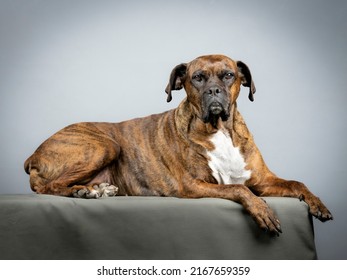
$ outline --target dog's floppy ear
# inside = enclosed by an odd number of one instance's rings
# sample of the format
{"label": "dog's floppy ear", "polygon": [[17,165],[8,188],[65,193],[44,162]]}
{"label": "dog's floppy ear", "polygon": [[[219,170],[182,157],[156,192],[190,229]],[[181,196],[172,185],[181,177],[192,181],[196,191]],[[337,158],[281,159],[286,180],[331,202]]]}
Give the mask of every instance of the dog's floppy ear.
{"label": "dog's floppy ear", "polygon": [[185,63],[183,63],[178,65],[172,70],[169,82],[165,90],[168,96],[167,97],[167,102],[169,102],[172,100],[172,96],[171,91],[174,90],[179,90],[183,88],[183,86],[186,75],[187,64]]}
{"label": "dog's floppy ear", "polygon": [[256,91],[256,90],[252,77],[251,73],[247,65],[241,61],[237,61],[237,65],[240,77],[241,77],[242,85],[246,87],[249,87],[249,100],[253,102],[254,100],[254,94]]}

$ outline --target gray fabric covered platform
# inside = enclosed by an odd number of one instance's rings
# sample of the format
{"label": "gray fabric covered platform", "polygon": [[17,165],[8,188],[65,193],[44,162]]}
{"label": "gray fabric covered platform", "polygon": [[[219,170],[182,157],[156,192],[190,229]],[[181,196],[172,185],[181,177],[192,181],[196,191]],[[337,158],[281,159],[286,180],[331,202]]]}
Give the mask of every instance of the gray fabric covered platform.
{"label": "gray fabric covered platform", "polygon": [[239,204],[227,200],[217,199],[187,199],[152,197],[116,197],[91,200],[32,194],[34,195],[0,195],[0,259],[316,259],[312,220],[306,204],[296,199],[286,198],[266,198],[267,202],[274,210],[281,221],[283,233],[280,237],[271,237],[260,230]]}

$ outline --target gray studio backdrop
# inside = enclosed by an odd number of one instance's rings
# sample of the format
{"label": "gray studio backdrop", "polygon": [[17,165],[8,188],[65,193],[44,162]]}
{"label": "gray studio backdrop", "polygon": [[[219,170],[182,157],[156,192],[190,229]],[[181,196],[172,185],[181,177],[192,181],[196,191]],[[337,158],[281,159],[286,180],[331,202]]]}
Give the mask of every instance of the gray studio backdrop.
{"label": "gray studio backdrop", "polygon": [[23,162],[47,137],[68,124],[83,121],[105,121],[114,122],[164,111],[175,107],[185,95],[184,91],[175,92],[171,103],[166,103],[165,87],[172,68],[182,62],[187,62],[202,54],[221,53],[246,62],[252,71],[257,89],[254,104],[247,100],[247,90],[243,89],[239,99],[239,106],[269,167],[281,177],[303,181],[325,202],[334,214],[335,220],[324,224],[314,221],[319,259],[347,259],[346,178],[346,148],[347,54],[347,1],[221,1],[216,0],[206,1],[134,1],[8,0],[0,0],[0,127],[1,131],[0,160],[1,180],[0,193],[31,193],[27,176],[23,169]]}

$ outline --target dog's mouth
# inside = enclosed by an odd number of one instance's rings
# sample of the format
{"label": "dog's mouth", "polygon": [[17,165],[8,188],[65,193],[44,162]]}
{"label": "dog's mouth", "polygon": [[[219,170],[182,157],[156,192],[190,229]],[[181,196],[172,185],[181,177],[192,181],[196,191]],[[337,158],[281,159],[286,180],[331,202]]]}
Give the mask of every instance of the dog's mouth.
{"label": "dog's mouth", "polygon": [[229,113],[228,106],[223,106],[223,104],[217,101],[214,101],[210,103],[208,107],[203,114],[203,121],[206,123],[210,123],[215,127],[217,124],[219,118],[223,119],[221,120],[223,121],[227,121],[230,115]]}
{"label": "dog's mouth", "polygon": [[209,107],[209,110],[208,110],[210,114],[214,115],[218,115],[222,113],[224,109],[223,108],[222,104],[218,102],[214,101],[216,102],[212,102]]}

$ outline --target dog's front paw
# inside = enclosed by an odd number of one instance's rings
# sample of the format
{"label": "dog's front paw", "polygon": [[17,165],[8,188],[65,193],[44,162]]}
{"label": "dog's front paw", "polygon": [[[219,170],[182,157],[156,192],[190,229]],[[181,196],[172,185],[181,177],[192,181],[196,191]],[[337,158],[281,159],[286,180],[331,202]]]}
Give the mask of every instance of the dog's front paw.
{"label": "dog's front paw", "polygon": [[310,213],[315,217],[321,221],[324,222],[329,220],[333,220],[333,217],[329,210],[327,208],[321,201],[318,197],[313,196],[311,197],[306,197],[308,198],[303,197],[303,200],[308,204]]}
{"label": "dog's front paw", "polygon": [[260,198],[253,200],[250,207],[246,207],[252,217],[261,229],[265,231],[265,232],[269,232],[271,235],[275,235],[279,236],[280,233],[282,233],[280,222],[272,210],[263,199]]}

